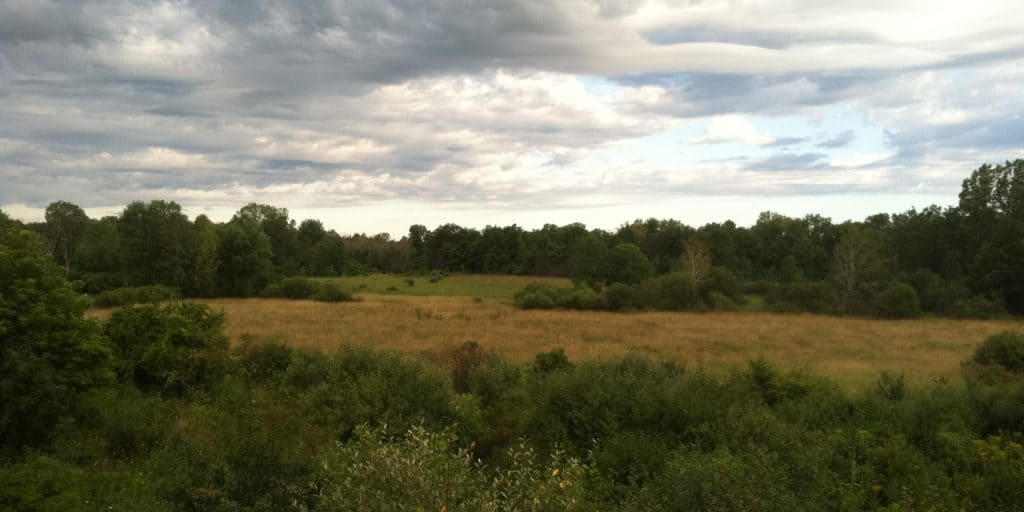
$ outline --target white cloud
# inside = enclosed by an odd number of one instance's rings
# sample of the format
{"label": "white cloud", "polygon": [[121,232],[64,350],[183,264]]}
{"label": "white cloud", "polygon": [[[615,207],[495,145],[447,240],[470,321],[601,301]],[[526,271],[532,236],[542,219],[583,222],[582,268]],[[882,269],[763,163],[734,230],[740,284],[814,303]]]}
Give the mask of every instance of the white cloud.
{"label": "white cloud", "polygon": [[702,136],[689,141],[694,144],[700,144],[734,142],[740,142],[750,145],[764,146],[774,143],[776,139],[770,135],[760,133],[756,127],[745,116],[734,114],[713,117],[707,129]]}

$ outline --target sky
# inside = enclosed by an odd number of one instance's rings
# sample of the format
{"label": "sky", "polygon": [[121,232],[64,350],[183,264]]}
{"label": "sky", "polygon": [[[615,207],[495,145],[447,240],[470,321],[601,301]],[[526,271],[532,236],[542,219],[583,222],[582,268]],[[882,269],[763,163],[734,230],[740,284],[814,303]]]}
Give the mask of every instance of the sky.
{"label": "sky", "polygon": [[471,226],[581,222],[608,230],[634,218],[675,218],[694,225],[731,219],[749,225],[766,209],[789,215],[820,213],[838,221],[956,201],[961,181],[981,164],[1024,158],[1024,3],[1009,1],[783,0],[573,0],[115,1],[0,0],[0,208],[14,217],[38,221],[47,203],[66,199],[95,216],[118,213],[127,202],[157,198],[177,201],[187,213],[225,221],[246,202],[288,207],[294,218],[317,218],[342,233],[405,233],[410,224]]}

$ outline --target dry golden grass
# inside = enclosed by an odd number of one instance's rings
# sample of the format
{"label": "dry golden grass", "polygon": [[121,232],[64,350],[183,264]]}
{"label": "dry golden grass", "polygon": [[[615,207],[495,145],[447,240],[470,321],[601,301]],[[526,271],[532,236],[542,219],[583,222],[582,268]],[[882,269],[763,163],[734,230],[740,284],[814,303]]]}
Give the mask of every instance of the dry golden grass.
{"label": "dry golden grass", "polygon": [[466,297],[430,297],[363,295],[363,301],[348,303],[326,303],[261,299],[215,299],[206,302],[226,312],[226,332],[236,341],[244,335],[278,339],[294,346],[330,351],[347,344],[416,352],[438,357],[466,340],[475,340],[487,349],[497,351],[514,360],[529,361],[539,352],[563,347],[572,360],[620,355],[633,349],[694,366],[723,370],[762,357],[779,366],[830,376],[851,387],[873,381],[882,370],[905,374],[912,381],[958,376],[960,364],[986,336],[1005,330],[1024,330],[1022,322],[933,319],[891,321],[798,314],[784,315],[765,313],[623,313],[515,310],[508,302],[495,300],[475,301]]}

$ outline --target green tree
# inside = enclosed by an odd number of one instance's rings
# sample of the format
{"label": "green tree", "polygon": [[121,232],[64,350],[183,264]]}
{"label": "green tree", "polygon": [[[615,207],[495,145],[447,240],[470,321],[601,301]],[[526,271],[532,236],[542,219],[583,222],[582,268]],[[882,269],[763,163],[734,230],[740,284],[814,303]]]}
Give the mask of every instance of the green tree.
{"label": "green tree", "polygon": [[80,277],[84,281],[83,291],[87,293],[98,293],[109,289],[124,286],[124,280],[121,253],[121,237],[118,229],[119,219],[113,216],[109,216],[98,220],[91,220],[77,248],[75,256]]}
{"label": "green tree", "polygon": [[64,274],[65,280],[70,275],[73,256],[89,224],[89,218],[79,206],[63,201],[57,201],[48,205],[45,211],[46,227],[45,231],[55,258],[64,268]]}
{"label": "green tree", "polygon": [[862,311],[868,306],[868,302],[892,276],[892,263],[885,253],[885,245],[878,231],[850,225],[833,250],[832,279],[839,288],[843,303],[849,312]]}
{"label": "green tree", "polygon": [[615,283],[636,284],[655,275],[655,269],[644,253],[636,245],[629,243],[622,243],[615,246],[611,251],[609,257],[608,282]]}
{"label": "green tree", "polygon": [[296,257],[298,252],[298,232],[295,226],[295,221],[290,219],[288,210],[284,208],[279,208],[264,204],[250,203],[240,209],[232,218],[232,222],[251,224],[256,226],[266,234],[270,241],[272,250],[272,259],[275,270],[280,274],[291,275],[298,272],[298,261]]}
{"label": "green tree", "polygon": [[108,381],[111,376],[108,353],[98,334],[98,324],[82,317],[90,302],[76,293],[62,276],[63,272],[47,254],[38,238],[26,230],[0,230],[0,404],[0,458],[16,454],[25,448],[39,445],[47,441],[59,421],[68,415],[77,393]]}
{"label": "green tree", "polygon": [[128,282],[136,286],[159,284],[184,289],[188,289],[190,268],[189,247],[193,234],[192,226],[177,203],[154,199],[148,203],[134,202],[126,207],[119,219],[118,226],[121,242],[121,264]]}
{"label": "green tree", "polygon": [[195,296],[213,296],[216,292],[219,264],[219,242],[216,225],[204,215],[199,215],[194,222],[194,236],[191,254],[191,270],[188,291],[188,295]]}
{"label": "green tree", "polygon": [[609,250],[604,241],[594,234],[588,234],[572,242],[568,252],[568,262],[569,276],[575,284],[587,284],[593,286],[604,284],[608,280],[609,266]]}
{"label": "green tree", "polygon": [[219,257],[218,288],[222,294],[232,296],[254,296],[273,280],[272,248],[269,237],[253,223],[233,221],[221,227],[219,231],[220,246]]}

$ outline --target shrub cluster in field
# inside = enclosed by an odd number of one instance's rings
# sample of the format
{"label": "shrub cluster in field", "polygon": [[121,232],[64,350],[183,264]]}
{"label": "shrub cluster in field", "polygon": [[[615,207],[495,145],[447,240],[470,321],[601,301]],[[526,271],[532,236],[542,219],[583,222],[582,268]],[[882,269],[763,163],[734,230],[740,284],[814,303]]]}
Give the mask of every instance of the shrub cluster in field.
{"label": "shrub cluster in field", "polygon": [[269,285],[264,289],[263,296],[296,300],[314,300],[324,302],[343,302],[356,300],[352,293],[335,283],[315,281],[311,279],[300,277],[290,277]]}
{"label": "shrub cluster in field", "polygon": [[170,287],[158,285],[151,286],[127,287],[108,290],[100,293],[92,298],[92,306],[104,308],[137,304],[153,303],[181,299],[181,293]]}
{"label": "shrub cluster in field", "polygon": [[913,386],[898,376],[882,375],[872,388],[856,394],[843,392],[827,379],[780,371],[761,360],[723,376],[639,355],[574,363],[561,351],[539,354],[532,364],[515,364],[469,341],[438,361],[392,352],[350,347],[331,354],[299,350],[271,341],[250,340],[232,349],[221,331],[222,316],[199,304],[150,305],[116,310],[105,322],[83,319],[88,301],[75,293],[32,238],[16,235],[0,245],[0,297],[22,297],[0,304],[0,510],[201,510],[205,511],[334,510],[643,510],[1017,510],[1024,499],[1024,335],[1006,332],[986,340],[963,366],[964,383],[936,382]]}
{"label": "shrub cluster in field", "polygon": [[700,311],[710,309],[733,310],[742,299],[735,278],[726,269],[717,269],[716,277],[700,286],[687,273],[677,272],[649,278],[634,284],[629,284],[618,282],[612,283],[599,290],[592,286],[580,285],[569,288],[534,282],[517,292],[514,298],[516,306],[523,309],[554,309],[623,311],[632,310]]}

